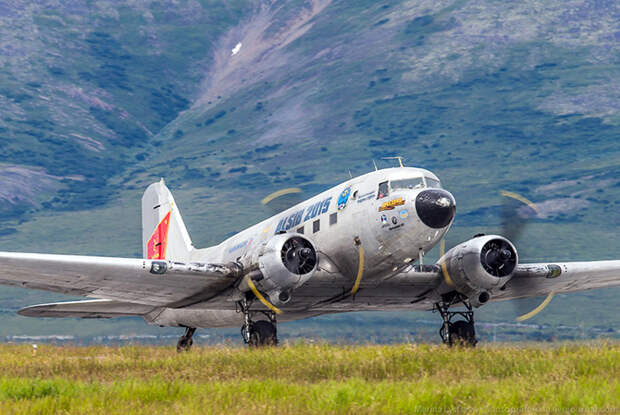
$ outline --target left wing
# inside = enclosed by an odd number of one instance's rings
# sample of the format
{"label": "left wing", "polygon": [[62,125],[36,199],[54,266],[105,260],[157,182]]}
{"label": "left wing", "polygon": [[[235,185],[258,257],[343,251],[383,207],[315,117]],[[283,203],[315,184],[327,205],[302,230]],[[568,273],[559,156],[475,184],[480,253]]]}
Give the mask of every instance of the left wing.
{"label": "left wing", "polygon": [[0,252],[0,284],[39,289],[73,295],[86,296],[156,306],[180,307],[212,298],[234,284],[241,275],[241,268],[234,263],[226,264],[217,264],[197,262],[185,263],[168,260],[160,260],[41,254]]}
{"label": "left wing", "polygon": [[503,300],[539,296],[546,295],[550,293],[563,293],[615,286],[620,286],[620,260],[609,261],[524,264],[518,265],[514,275],[508,283],[505,290],[493,292],[492,300]]}
{"label": "left wing", "polygon": [[17,310],[19,315],[30,317],[70,317],[93,318],[110,318],[128,316],[143,316],[157,309],[157,307],[147,305],[123,302],[113,300],[99,299],[94,300],[88,300],[64,302],[34,305]]}

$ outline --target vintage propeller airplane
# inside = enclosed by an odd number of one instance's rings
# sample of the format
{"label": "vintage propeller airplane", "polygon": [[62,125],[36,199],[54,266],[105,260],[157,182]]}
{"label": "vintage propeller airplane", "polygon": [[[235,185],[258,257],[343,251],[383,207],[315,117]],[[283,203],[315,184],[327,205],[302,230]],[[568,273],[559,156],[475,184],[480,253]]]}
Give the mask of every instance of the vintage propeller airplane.
{"label": "vintage propeller airplane", "polygon": [[479,235],[450,249],[434,265],[422,265],[423,255],[440,242],[452,224],[456,209],[455,198],[442,187],[436,175],[424,169],[401,167],[377,170],[342,183],[249,228],[212,247],[198,250],[193,246],[177,205],[163,180],[149,186],[142,199],[143,259],[0,252],[0,283],[90,297],[86,300],[37,305],[18,310],[23,316],[106,318],[124,316],[141,316],[151,325],[186,327],[177,345],[178,351],[189,350],[196,328],[241,326],[243,341],[253,346],[277,344],[276,320],[289,321],[330,313],[373,310],[436,310],[443,319],[440,335],[444,343],[476,344],[473,309],[488,302],[620,285],[620,261],[520,264],[515,246],[506,237],[498,235]]}

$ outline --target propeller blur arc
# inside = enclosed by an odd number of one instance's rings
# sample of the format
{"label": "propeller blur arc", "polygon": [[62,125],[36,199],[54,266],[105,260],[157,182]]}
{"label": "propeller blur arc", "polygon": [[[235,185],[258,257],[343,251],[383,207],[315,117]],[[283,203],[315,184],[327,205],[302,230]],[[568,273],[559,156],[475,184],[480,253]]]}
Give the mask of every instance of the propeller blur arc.
{"label": "propeller blur arc", "polygon": [[[526,219],[517,212],[518,208],[508,203],[508,201],[516,201],[530,208],[534,218],[540,214],[540,210],[535,203],[523,196],[517,193],[504,190],[500,190],[500,195],[504,197],[503,216],[502,220],[503,234],[514,243],[516,243],[523,230],[526,225]],[[523,308],[528,306],[518,299],[515,303],[517,317],[516,321],[521,322],[532,318],[541,312],[549,304],[553,297],[554,293],[550,292],[547,296],[538,306],[527,312]],[[522,287],[521,290],[526,290],[527,287]],[[532,280],[531,284],[535,283]]]}
{"label": "propeller blur arc", "polygon": [[277,198],[289,194],[293,194],[300,193],[303,191],[299,188],[285,188],[272,193],[267,196],[261,200],[261,205],[266,205]]}

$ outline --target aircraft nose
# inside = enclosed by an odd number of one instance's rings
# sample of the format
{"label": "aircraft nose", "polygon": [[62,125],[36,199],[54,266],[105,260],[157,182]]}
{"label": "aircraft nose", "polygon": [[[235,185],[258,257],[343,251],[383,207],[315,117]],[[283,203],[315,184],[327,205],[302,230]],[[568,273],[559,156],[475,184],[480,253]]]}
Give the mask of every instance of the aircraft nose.
{"label": "aircraft nose", "polygon": [[446,227],[453,219],[455,214],[456,208],[454,197],[447,191],[439,189],[430,189],[422,191],[417,195],[415,203],[416,211],[418,216],[423,223],[433,229],[438,229]]}

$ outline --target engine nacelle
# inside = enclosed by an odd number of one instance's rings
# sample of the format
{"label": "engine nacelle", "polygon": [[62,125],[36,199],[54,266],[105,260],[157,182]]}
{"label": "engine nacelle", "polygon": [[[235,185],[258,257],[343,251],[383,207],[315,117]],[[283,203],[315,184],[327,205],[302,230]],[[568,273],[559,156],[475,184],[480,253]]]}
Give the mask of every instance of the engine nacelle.
{"label": "engine nacelle", "polygon": [[503,286],[511,279],[518,263],[518,257],[516,249],[512,243],[504,237],[493,235],[487,235],[473,238],[449,250],[439,261],[446,280],[450,280],[451,284],[456,291],[468,297],[474,306],[478,306],[489,300],[489,291]]}
{"label": "engine nacelle", "polygon": [[275,304],[280,304],[288,302],[292,290],[300,286],[312,276],[318,267],[318,258],[316,250],[312,242],[302,235],[289,233],[276,235],[258,247],[251,255],[251,263],[258,265],[249,275],[257,288],[261,291],[268,294],[271,302]]}

